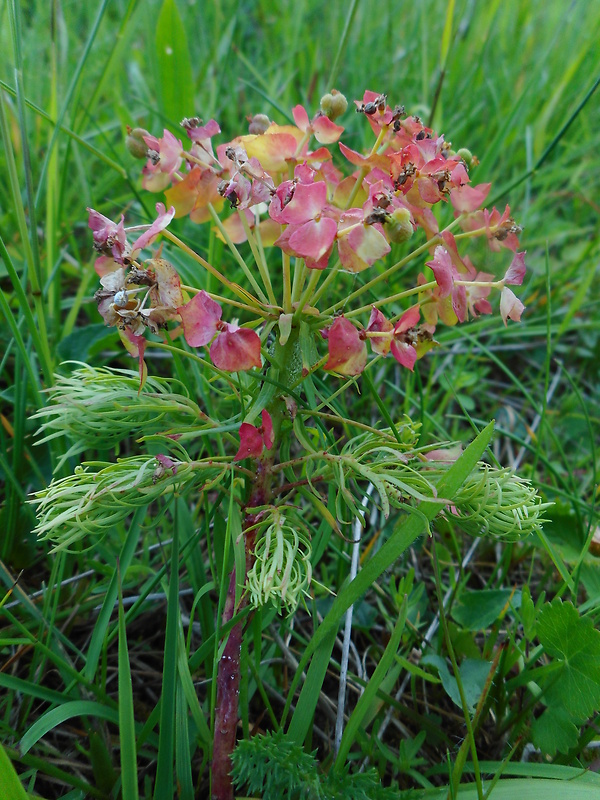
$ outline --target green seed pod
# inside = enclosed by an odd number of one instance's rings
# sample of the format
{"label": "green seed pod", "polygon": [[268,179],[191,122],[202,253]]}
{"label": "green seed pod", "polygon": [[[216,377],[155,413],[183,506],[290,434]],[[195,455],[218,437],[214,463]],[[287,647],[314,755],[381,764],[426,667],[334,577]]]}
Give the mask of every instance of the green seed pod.
{"label": "green seed pod", "polygon": [[252,117],[249,126],[249,134],[259,135],[264,134],[271,124],[271,122],[268,117],[264,114],[257,114]]}
{"label": "green seed pod", "polygon": [[148,146],[144,141],[143,136],[150,136],[149,132],[142,128],[135,128],[133,129],[127,126],[126,146],[132,156],[138,159],[146,159],[148,156]]}
{"label": "green seed pod", "polygon": [[468,168],[470,168],[480,163],[476,156],[472,154],[470,150],[466,148],[460,148],[456,154],[464,161]]}
{"label": "green seed pod", "polygon": [[330,92],[332,93],[327,93],[320,99],[320,106],[321,112],[332,120],[332,121],[344,114],[347,109],[348,103],[346,97],[335,89]]}
{"label": "green seed pod", "polygon": [[389,241],[393,243],[401,243],[407,241],[412,237],[414,230],[410,213],[406,208],[401,207],[394,210],[386,223],[386,230]]}

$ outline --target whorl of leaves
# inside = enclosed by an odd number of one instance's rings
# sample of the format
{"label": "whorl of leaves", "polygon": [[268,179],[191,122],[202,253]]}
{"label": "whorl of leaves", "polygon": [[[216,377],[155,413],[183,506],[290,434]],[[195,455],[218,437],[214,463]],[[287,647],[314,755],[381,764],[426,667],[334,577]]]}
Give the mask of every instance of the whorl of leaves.
{"label": "whorl of leaves", "polygon": [[129,370],[92,367],[83,363],[68,376],[55,375],[56,383],[48,392],[50,403],[31,418],[41,422],[39,433],[42,437],[39,444],[64,435],[74,443],[57,468],[70,456],[89,448],[102,450],[112,448],[123,440],[139,434],[173,429],[177,430],[206,418],[197,405],[186,396],[171,392],[169,382],[156,378],[148,378],[142,390],[140,390],[138,373]]}
{"label": "whorl of leaves", "polygon": [[448,519],[458,518],[461,528],[472,536],[490,536],[507,541],[518,541],[541,529],[543,521],[542,512],[552,504],[543,504],[540,496],[528,480],[521,478],[509,469],[499,469],[480,463],[463,484],[452,499],[451,513]]}
{"label": "whorl of leaves", "polygon": [[51,482],[48,487],[35,493],[32,503],[36,505],[38,523],[34,531],[41,539],[49,539],[57,544],[53,550],[66,549],[87,535],[96,536],[103,535],[131,514],[135,508],[149,504],[176,487],[180,487],[203,477],[209,480],[221,477],[224,467],[206,465],[201,462],[172,462],[166,468],[159,457],[141,455],[118,460],[114,463],[92,462],[76,467],[73,474]]}
{"label": "whorl of leaves", "polygon": [[306,753],[301,746],[292,741],[280,732],[260,734],[249,740],[241,741],[232,755],[233,768],[232,772],[234,783],[239,790],[244,786],[249,794],[261,796],[263,800],[346,800],[398,800],[398,788],[381,786],[379,777],[375,769],[356,774],[350,774],[347,769],[326,775],[320,773],[315,753]]}

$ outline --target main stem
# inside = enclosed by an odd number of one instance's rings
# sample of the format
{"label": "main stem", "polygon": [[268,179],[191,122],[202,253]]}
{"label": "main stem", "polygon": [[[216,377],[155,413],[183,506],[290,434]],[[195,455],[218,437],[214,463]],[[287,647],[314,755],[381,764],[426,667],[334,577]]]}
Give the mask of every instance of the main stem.
{"label": "main stem", "polygon": [[[232,779],[230,773],[232,765],[230,758],[235,746],[238,717],[238,705],[240,678],[240,661],[243,630],[243,623],[239,622],[231,630],[218,666],[217,677],[217,697],[214,728],[212,768],[212,800],[234,800]],[[266,504],[269,498],[273,459],[272,456],[259,460],[253,482],[250,496],[246,505],[242,528],[245,546],[245,575],[241,578],[245,583],[245,577],[253,566],[257,516],[249,510]],[[243,593],[237,608],[235,604],[237,578],[234,566],[230,575],[229,586],[222,617],[222,626],[230,621],[234,615],[244,609],[248,601],[247,594]]]}

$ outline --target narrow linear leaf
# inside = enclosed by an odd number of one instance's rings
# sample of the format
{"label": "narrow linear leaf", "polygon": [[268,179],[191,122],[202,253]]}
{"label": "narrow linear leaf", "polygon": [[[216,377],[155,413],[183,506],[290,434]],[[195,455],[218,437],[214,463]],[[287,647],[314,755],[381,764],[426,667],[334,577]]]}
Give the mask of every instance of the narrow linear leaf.
{"label": "narrow linear leaf", "polygon": [[357,732],[388,671],[394,662],[406,621],[408,605],[405,599],[400,610],[399,616],[389,641],[381,658],[354,710],[346,726],[335,763],[333,767],[337,770],[343,767]]}
{"label": "narrow linear leaf", "polygon": [[173,526],[173,537],[171,557],[171,572],[168,593],[168,601],[162,683],[159,742],[157,761],[157,774],[154,795],[155,800],[173,796],[173,758],[175,746],[175,714],[177,671],[177,644],[179,621],[179,531],[176,514]]}
{"label": "narrow linear leaf", "polygon": [[24,755],[45,735],[56,727],[71,719],[82,716],[88,716],[106,720],[119,725],[119,715],[117,710],[95,701],[76,700],[67,702],[62,705],[47,712],[37,719],[21,739],[20,752]]}
{"label": "narrow linear leaf", "polygon": [[164,115],[173,122],[177,122],[184,117],[193,113],[194,105],[192,68],[185,28],[177,7],[175,0],[164,0],[156,25],[156,48],[160,93]]}
{"label": "narrow linear leaf", "polygon": [[[102,650],[105,637],[118,594],[118,580],[116,570],[108,586],[102,607],[95,624],[90,644],[87,653],[87,658],[83,673],[87,680],[92,681],[94,677]],[[146,514],[146,506],[136,510],[119,557],[119,562],[123,575],[127,571],[138,543],[141,530],[141,524]]]}
{"label": "narrow linear leaf", "polygon": [[0,742],[0,789],[2,796],[14,800],[27,800],[28,796],[24,789],[14,768],[8,756]]}
{"label": "narrow linear leaf", "polygon": [[[570,800],[596,800],[598,793],[598,786],[589,783],[582,779],[576,779],[566,781],[542,779],[501,779],[494,787],[492,796],[493,800],[513,800],[517,798],[521,800],[562,800],[566,797]],[[476,800],[478,796],[478,786],[473,783],[466,785],[461,784],[457,796],[459,800]],[[426,792],[423,796],[424,800],[435,800],[448,797],[448,786],[440,789]]]}
{"label": "narrow linear leaf", "polygon": [[138,800],[137,759],[134,714],[133,691],[127,641],[122,592],[119,569],[119,584],[118,659],[119,732],[120,750],[121,776],[121,788],[123,800]]}

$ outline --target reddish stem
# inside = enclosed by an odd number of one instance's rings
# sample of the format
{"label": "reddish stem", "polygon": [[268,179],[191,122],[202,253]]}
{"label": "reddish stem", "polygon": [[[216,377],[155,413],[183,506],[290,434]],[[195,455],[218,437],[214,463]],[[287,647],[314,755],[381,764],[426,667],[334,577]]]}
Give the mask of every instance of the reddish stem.
{"label": "reddish stem", "polygon": [[[240,675],[240,660],[243,631],[243,623],[239,622],[231,630],[218,666],[217,677],[217,697],[214,728],[212,768],[212,800],[233,800],[234,796],[231,775],[231,755],[235,747],[238,716],[238,706]],[[247,503],[242,528],[244,537],[246,562],[244,580],[254,563],[255,527],[259,515],[249,513],[247,509],[267,504],[269,494],[272,459],[258,462],[250,497]],[[234,615],[244,609],[248,601],[247,594],[243,593],[237,608],[235,607],[236,585],[236,573],[234,568],[230,575],[228,590],[222,617],[222,625],[230,621]]]}

